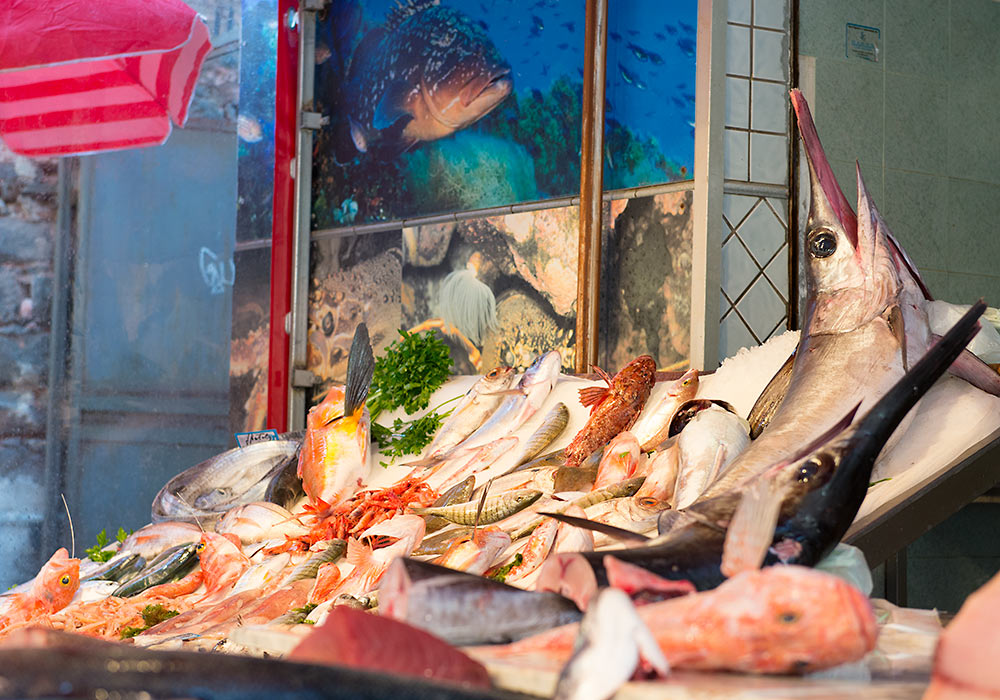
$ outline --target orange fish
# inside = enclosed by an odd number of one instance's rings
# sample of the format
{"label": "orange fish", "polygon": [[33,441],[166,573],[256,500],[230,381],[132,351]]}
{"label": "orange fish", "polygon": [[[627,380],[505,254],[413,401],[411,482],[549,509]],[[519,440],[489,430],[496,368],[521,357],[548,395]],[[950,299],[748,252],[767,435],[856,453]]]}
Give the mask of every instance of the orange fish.
{"label": "orange fish", "polygon": [[227,593],[250,566],[250,561],[243,553],[239,545],[239,538],[231,534],[223,535],[212,532],[204,532],[195,550],[198,552],[207,593],[204,600],[217,593]]}
{"label": "orange fish", "polygon": [[604,446],[613,438],[623,431],[628,430],[636,420],[648,397],[655,380],[656,365],[651,356],[643,355],[630,362],[612,378],[599,368],[595,368],[608,384],[608,388],[590,387],[579,390],[581,402],[584,406],[591,406],[591,415],[586,424],[565,449],[566,466],[578,466],[591,454]]}
{"label": "orange fish", "polygon": [[476,533],[463,537],[456,537],[445,553],[432,562],[449,568],[481,575],[493,565],[497,558],[511,543],[511,538],[508,533],[495,526],[489,526],[476,529]]}
{"label": "orange fish", "polygon": [[304,491],[314,505],[322,503],[330,507],[338,505],[354,494],[360,482],[367,478],[370,468],[370,417],[365,403],[373,374],[374,360],[366,326],[362,323],[357,327],[348,361],[346,386],[331,388],[324,400],[310,411],[307,417],[307,428],[298,463],[298,475],[302,480]]}
{"label": "orange fish", "polygon": [[74,596],[79,586],[79,573],[80,559],[70,558],[65,548],[59,548],[41,568],[29,591],[25,593],[12,595],[9,603],[0,617],[0,630],[10,625],[29,621],[37,617],[57,612],[67,606]]}
{"label": "orange fish", "polygon": [[[800,566],[774,566],[739,574],[713,590],[640,606],[639,615],[652,632],[670,667],[703,670],[727,670],[758,673],[799,673],[827,668],[858,660],[874,648],[877,630],[875,617],[867,597],[841,578]],[[561,665],[571,657],[578,625],[562,626],[496,650],[499,656],[513,656],[523,653],[539,655]]]}
{"label": "orange fish", "polygon": [[967,599],[952,622],[945,629],[938,642],[930,685],[922,700],[985,700],[1000,697],[1000,668],[996,663],[1000,656],[1000,635],[997,631],[997,623],[1000,616],[1000,575],[996,575]]}

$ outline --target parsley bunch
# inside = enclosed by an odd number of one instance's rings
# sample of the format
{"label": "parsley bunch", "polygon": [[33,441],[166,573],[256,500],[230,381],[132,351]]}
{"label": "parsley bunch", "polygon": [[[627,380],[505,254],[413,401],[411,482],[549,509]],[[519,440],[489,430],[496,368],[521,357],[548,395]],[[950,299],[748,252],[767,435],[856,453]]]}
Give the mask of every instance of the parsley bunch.
{"label": "parsley bunch", "polygon": [[401,340],[394,341],[375,362],[372,385],[367,402],[372,421],[371,426],[372,437],[378,444],[383,455],[393,458],[419,453],[432,439],[447,414],[442,415],[433,410],[418,419],[407,421],[397,418],[391,428],[374,423],[375,418],[382,412],[402,408],[408,415],[427,408],[432,394],[449,378],[453,363],[448,346],[433,332],[421,334],[399,330]]}

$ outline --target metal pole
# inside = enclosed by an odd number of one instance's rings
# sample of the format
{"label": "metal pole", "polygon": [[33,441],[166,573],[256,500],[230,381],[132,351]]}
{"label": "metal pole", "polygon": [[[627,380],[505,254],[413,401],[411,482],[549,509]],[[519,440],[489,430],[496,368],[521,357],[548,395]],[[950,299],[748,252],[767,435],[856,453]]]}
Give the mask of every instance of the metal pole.
{"label": "metal pole", "polygon": [[[313,114],[307,111],[312,105],[314,85],[315,51],[315,13],[308,1],[299,5],[298,18],[299,34],[296,139],[293,228],[291,301],[289,324],[289,375],[288,416],[287,431],[297,431],[305,428],[306,386],[295,379],[307,366],[307,342],[310,234],[311,228],[311,189],[313,129],[318,127],[310,118]],[[272,323],[280,323],[282,319],[272,319]]]}
{"label": "metal pole", "polygon": [[576,335],[576,372],[587,373],[597,358],[599,337],[598,333],[602,218],[604,101],[607,23],[607,0],[588,0],[586,6],[586,44],[584,72],[586,79],[583,86],[581,164],[580,218]]}
{"label": "metal pole", "polygon": [[723,0],[698,0],[696,85],[696,112],[693,213],[690,367],[704,370],[715,369],[719,358],[719,303],[721,284],[722,207],[723,203],[724,167],[725,45],[727,3]]}

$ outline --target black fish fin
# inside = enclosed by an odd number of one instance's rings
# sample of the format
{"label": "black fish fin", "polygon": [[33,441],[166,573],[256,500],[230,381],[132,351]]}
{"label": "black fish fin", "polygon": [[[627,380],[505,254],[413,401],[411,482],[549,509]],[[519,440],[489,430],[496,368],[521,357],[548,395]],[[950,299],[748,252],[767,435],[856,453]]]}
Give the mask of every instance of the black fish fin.
{"label": "black fish fin", "polygon": [[405,110],[406,101],[413,88],[409,84],[397,79],[387,84],[380,99],[376,105],[372,118],[372,127],[380,132],[393,127],[399,128],[405,124],[397,126],[401,120],[405,119],[407,123],[414,117]]}
{"label": "black fish fin", "polygon": [[751,427],[750,434],[751,439],[755,439],[766,427],[782,402],[790,384],[796,351],[793,351],[764,389],[755,403],[748,416],[748,421]]}
{"label": "black fish fin", "polygon": [[721,570],[724,575],[731,577],[744,571],[759,569],[773,540],[783,498],[783,495],[772,478],[762,477],[753,481],[744,491],[741,499],[729,523],[726,534],[723,551]]}
{"label": "black fish fin", "polygon": [[618,527],[586,519],[559,513],[539,512],[539,516],[546,516],[573,526],[598,532],[603,533],[624,541],[645,542],[650,539],[648,536]]}
{"label": "black fish fin", "polygon": [[372,379],[374,367],[374,359],[367,329],[365,323],[360,323],[356,329],[348,360],[344,405],[344,415],[351,415],[364,404],[367,397]]}

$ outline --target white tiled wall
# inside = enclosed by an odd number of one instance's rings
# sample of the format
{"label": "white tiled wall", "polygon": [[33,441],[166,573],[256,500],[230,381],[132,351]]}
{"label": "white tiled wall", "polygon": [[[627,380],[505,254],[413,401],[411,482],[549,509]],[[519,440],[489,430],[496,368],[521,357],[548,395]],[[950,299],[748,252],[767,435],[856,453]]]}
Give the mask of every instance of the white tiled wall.
{"label": "white tiled wall", "polygon": [[[725,180],[745,183],[783,186],[788,191],[788,130],[789,0],[729,0],[727,34]],[[787,199],[726,193],[724,199],[722,266],[720,360],[734,354],[740,347],[757,344],[786,328],[788,316],[788,254]]]}

